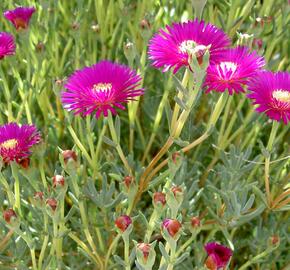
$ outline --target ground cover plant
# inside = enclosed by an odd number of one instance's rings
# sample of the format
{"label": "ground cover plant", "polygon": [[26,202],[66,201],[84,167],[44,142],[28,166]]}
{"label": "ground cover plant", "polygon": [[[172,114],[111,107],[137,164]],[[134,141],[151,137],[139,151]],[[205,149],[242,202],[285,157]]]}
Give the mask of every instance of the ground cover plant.
{"label": "ground cover plant", "polygon": [[0,185],[0,269],[101,269],[150,269],[173,270],[194,269],[203,270],[236,269],[285,270],[290,268],[289,242],[290,177],[289,164],[290,81],[289,66],[289,39],[290,3],[283,0],[207,0],[139,0],[11,1],[5,0],[0,2],[0,154],[1,158]]}

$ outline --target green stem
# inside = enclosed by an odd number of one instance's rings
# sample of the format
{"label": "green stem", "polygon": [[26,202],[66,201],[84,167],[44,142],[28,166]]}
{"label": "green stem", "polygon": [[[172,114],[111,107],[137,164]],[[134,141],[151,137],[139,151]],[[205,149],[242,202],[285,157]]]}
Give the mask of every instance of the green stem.
{"label": "green stem", "polygon": [[157,210],[155,208],[150,218],[149,222],[145,236],[144,241],[145,243],[149,243],[150,241],[151,236],[154,230],[156,220],[158,216]]}
{"label": "green stem", "polygon": [[118,242],[121,236],[120,234],[116,236],[113,241],[109,247],[108,251],[106,255],[105,261],[105,265],[104,269],[108,269],[109,259],[111,255],[112,251]]}
{"label": "green stem", "polygon": [[126,266],[127,267],[124,269],[129,270],[131,269],[131,267],[129,259],[129,237],[124,237],[124,259]]}
{"label": "green stem", "polygon": [[33,270],[38,270],[37,267],[35,253],[34,247],[33,249],[30,249],[32,261],[32,264]]}
{"label": "green stem", "polygon": [[108,118],[108,123],[112,138],[112,139],[116,144],[116,149],[119,155],[119,156],[123,163],[126,169],[129,174],[132,174],[132,171],[129,164],[127,160],[119,143],[119,142],[115,128],[113,121],[113,119],[111,113],[109,113]]}
{"label": "green stem", "polygon": [[13,205],[15,203],[14,196],[11,190],[10,189],[8,182],[7,182],[2,173],[0,173],[0,181],[6,190],[8,198],[10,205]]}
{"label": "green stem", "polygon": [[189,239],[182,245],[176,253],[176,257],[179,257],[184,250],[195,240],[197,233],[193,233]]}
{"label": "green stem", "polygon": [[38,266],[39,270],[41,270],[46,248],[48,243],[49,238],[48,233],[48,217],[45,211],[43,211],[44,221],[44,234],[45,234],[43,242],[41,249],[40,256],[39,254]]}
{"label": "green stem", "polygon": [[16,166],[16,164],[11,164],[12,174],[15,181],[14,185],[15,201],[15,208],[18,209],[20,215],[22,215],[21,210],[21,202],[20,185],[18,173]]}

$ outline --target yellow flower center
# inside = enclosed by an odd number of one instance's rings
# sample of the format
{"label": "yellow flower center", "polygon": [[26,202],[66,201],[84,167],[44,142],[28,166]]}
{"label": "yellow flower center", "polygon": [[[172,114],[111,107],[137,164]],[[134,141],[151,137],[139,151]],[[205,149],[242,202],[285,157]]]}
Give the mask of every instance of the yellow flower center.
{"label": "yellow flower center", "polygon": [[112,88],[112,84],[110,83],[97,83],[99,84],[94,84],[93,86],[93,90],[97,92],[110,91]]}
{"label": "yellow flower center", "polygon": [[192,40],[186,40],[179,44],[179,46],[178,49],[180,53],[188,53],[188,52],[192,55],[196,55],[197,57],[203,55],[203,54],[207,47],[203,45],[198,45]]}
{"label": "yellow flower center", "polygon": [[10,139],[8,140],[7,140],[3,142],[0,144],[0,148],[5,148],[7,150],[15,148],[18,143],[19,142],[15,139]]}
{"label": "yellow flower center", "polygon": [[277,99],[279,101],[283,102],[290,103],[290,93],[289,91],[281,90],[274,90],[272,94],[273,98]]}

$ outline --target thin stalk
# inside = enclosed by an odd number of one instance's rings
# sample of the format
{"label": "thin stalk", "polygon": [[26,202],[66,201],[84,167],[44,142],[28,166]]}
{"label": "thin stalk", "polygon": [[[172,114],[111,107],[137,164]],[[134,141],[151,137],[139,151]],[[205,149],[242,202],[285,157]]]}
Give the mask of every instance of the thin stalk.
{"label": "thin stalk", "polygon": [[22,215],[21,210],[21,202],[20,185],[19,178],[16,166],[16,164],[12,164],[11,167],[13,177],[15,181],[14,185],[15,201],[15,208],[19,210],[20,215]]}
{"label": "thin stalk", "polygon": [[112,251],[118,242],[121,236],[120,234],[116,236],[113,241],[109,247],[108,251],[106,255],[105,261],[105,265],[104,269],[108,269],[109,259],[111,255]]}
{"label": "thin stalk", "polygon": [[132,174],[132,171],[130,166],[127,160],[119,143],[119,142],[115,128],[113,121],[113,119],[111,113],[109,113],[108,119],[108,123],[111,134],[113,140],[116,144],[116,149],[119,155],[119,156],[123,163],[126,169],[129,174]]}
{"label": "thin stalk", "polygon": [[41,270],[46,248],[48,243],[49,238],[48,231],[48,217],[45,211],[43,211],[44,221],[44,232],[45,234],[41,249],[41,250],[38,261],[38,266],[39,270]]}
{"label": "thin stalk", "polygon": [[7,195],[10,205],[13,205],[15,201],[14,196],[11,190],[10,189],[8,182],[6,180],[1,172],[0,173],[0,181],[6,190]]}
{"label": "thin stalk", "polygon": [[189,239],[180,247],[176,253],[176,257],[178,258],[187,247],[195,240],[197,233],[193,233]]}
{"label": "thin stalk", "polygon": [[34,249],[30,249],[32,261],[32,264],[33,270],[38,270],[37,266],[35,253],[35,249],[33,248]]}
{"label": "thin stalk", "polygon": [[130,262],[129,259],[129,237],[125,237],[124,240],[124,260],[126,265],[125,269],[128,270],[132,269],[131,268]]}

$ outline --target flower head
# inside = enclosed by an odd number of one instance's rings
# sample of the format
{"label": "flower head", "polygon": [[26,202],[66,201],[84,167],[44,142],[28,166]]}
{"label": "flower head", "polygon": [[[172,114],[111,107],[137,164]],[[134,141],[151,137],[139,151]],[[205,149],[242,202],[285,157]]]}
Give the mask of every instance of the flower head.
{"label": "flower head", "polygon": [[199,59],[201,59],[205,51],[209,46],[210,57],[211,61],[215,58],[215,54],[222,48],[229,46],[230,41],[226,34],[222,30],[211,24],[207,24],[203,21],[196,20],[182,23],[175,23],[171,26],[166,26],[166,30],[161,29],[150,41],[149,48],[149,59],[151,59],[154,67],[159,68],[163,67],[163,71],[166,71],[173,67],[174,69],[174,73],[178,71],[180,67],[189,65],[188,59],[189,57],[188,51],[191,55],[195,55]]}
{"label": "flower head", "polygon": [[251,93],[247,96],[251,99],[253,99],[253,104],[257,104],[259,106],[255,109],[261,113],[263,112],[270,118],[277,121],[283,120],[286,125],[290,120],[290,73],[286,72],[281,72],[273,73],[268,71],[264,71],[259,73],[251,82],[248,88]]}
{"label": "flower head", "polygon": [[0,32],[0,59],[2,59],[6,56],[10,55],[14,55],[16,48],[16,47],[15,43],[14,38],[11,34],[4,32]]}
{"label": "flower head", "polygon": [[249,52],[248,47],[239,47],[231,49],[222,50],[216,58],[210,65],[207,70],[207,74],[204,85],[207,87],[207,92],[212,91],[223,92],[228,90],[230,95],[234,93],[244,92],[243,86],[247,84],[251,78],[253,78],[257,73],[265,64],[264,59],[256,54],[256,52]]}
{"label": "flower head", "polygon": [[31,17],[36,10],[34,7],[19,7],[13,10],[9,10],[5,11],[3,15],[7,20],[11,21],[17,30],[22,29],[20,28],[24,29],[28,28],[29,22]]}
{"label": "flower head", "polygon": [[208,257],[205,263],[208,269],[212,270],[216,269],[217,270],[225,267],[228,263],[233,253],[231,249],[225,246],[219,244],[215,242],[210,242],[205,245],[205,249],[208,255]]}
{"label": "flower head", "polygon": [[123,103],[128,103],[128,101],[132,100],[136,97],[142,95],[144,91],[140,86],[141,77],[128,67],[108,61],[100,61],[100,62],[90,67],[86,67],[81,70],[76,71],[73,75],[70,76],[65,86],[67,91],[62,92],[62,101],[66,109],[70,111],[73,110],[75,114],[80,114],[84,116],[94,113],[97,119],[102,114],[107,118],[109,111],[114,115],[116,114],[116,108],[125,109]]}
{"label": "flower head", "polygon": [[24,125],[20,126],[15,123],[8,123],[0,126],[0,154],[4,162],[9,164],[11,161],[15,161],[20,164],[22,160],[28,157],[31,153],[30,148],[34,145],[40,142],[41,137],[39,132],[34,125]]}

